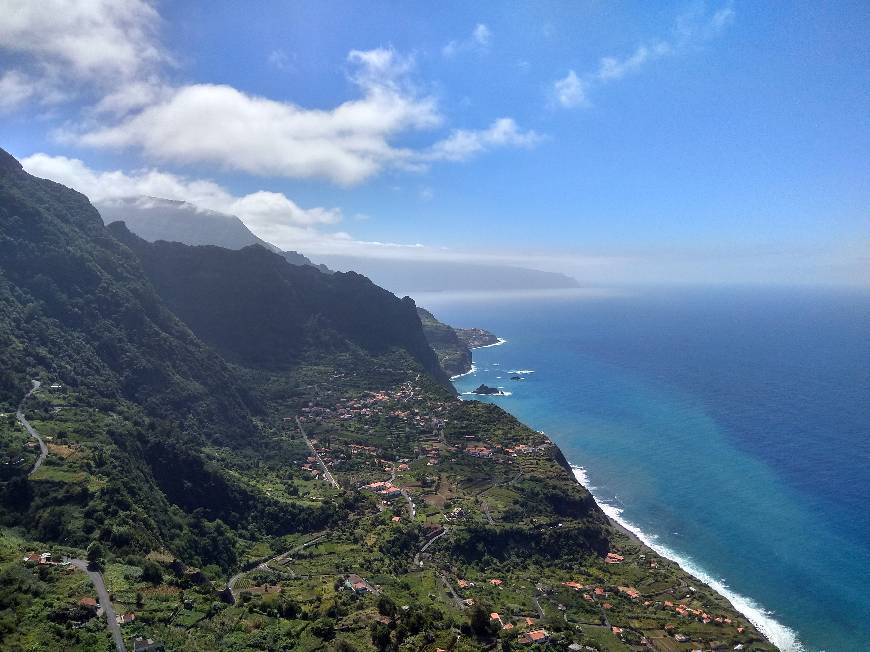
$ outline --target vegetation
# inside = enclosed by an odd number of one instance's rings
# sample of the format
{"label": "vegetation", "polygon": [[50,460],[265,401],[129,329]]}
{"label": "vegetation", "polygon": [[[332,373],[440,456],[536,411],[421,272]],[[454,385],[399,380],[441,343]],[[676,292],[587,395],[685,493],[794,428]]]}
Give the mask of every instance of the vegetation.
{"label": "vegetation", "polygon": [[[629,649],[657,641],[665,649],[719,648],[773,649],[724,599],[612,526],[548,439],[492,405],[457,400],[427,344],[415,308],[352,274],[319,275],[256,247],[235,251],[140,241],[117,224],[108,230],[84,197],[62,186],[33,178],[0,149],[0,402],[0,459],[10,462],[0,482],[0,648],[12,650],[106,650],[112,644],[89,577],[63,559],[85,560],[102,574],[127,642],[138,636],[159,640],[168,650],[397,650],[564,649],[573,642],[598,650]],[[21,406],[50,449],[44,466],[28,476],[35,453],[13,415],[33,379],[44,383]],[[531,631],[544,631],[542,642],[529,643]]]}

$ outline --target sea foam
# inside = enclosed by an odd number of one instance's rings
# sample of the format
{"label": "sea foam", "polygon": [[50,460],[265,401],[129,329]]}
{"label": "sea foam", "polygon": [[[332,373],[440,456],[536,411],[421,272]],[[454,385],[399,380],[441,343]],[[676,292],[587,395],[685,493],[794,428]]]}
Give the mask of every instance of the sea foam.
{"label": "sea foam", "polygon": [[484,345],[477,347],[473,347],[473,349],[484,348],[489,348],[497,346],[499,346],[506,343],[507,341],[506,339],[498,337],[496,342],[492,344]]}
{"label": "sea foam", "polygon": [[597,496],[586,469],[580,466],[571,464],[576,480],[591,493],[606,515],[633,534],[646,545],[662,556],[676,563],[685,571],[702,581],[729,600],[734,607],[741,613],[776,646],[783,652],[805,652],[805,648],[799,640],[795,631],[774,619],[772,613],[753,600],[730,589],[724,579],[715,579],[695,563],[690,557],[679,554],[667,546],[658,542],[658,537],[642,531],[639,527],[622,517],[623,509]]}
{"label": "sea foam", "polygon": [[460,374],[455,375],[450,377],[451,381],[476,373],[477,369],[476,365],[472,361],[471,368],[467,372]]}

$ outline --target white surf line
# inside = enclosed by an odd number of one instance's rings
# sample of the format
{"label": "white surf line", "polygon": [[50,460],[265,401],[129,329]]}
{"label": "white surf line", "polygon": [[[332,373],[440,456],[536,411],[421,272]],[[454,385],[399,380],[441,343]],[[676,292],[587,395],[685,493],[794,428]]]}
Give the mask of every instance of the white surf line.
{"label": "white surf line", "polygon": [[471,347],[472,350],[485,348],[489,348],[505,344],[508,340],[499,337],[495,343],[480,346],[476,347]]}
{"label": "white surf line", "polygon": [[470,370],[461,374],[458,374],[450,377],[451,382],[452,381],[463,377],[469,375],[476,373],[477,369],[476,365],[472,362]]}
{"label": "white surf line", "polygon": [[588,490],[607,516],[632,533],[646,545],[660,555],[674,562],[683,570],[705,583],[731,602],[735,609],[741,613],[782,652],[806,652],[795,631],[774,619],[772,613],[750,598],[731,590],[723,580],[713,578],[690,558],[680,555],[670,548],[656,541],[657,536],[648,534],[635,525],[621,516],[623,510],[613,505],[596,495],[585,468],[572,464],[571,467],[578,482]]}

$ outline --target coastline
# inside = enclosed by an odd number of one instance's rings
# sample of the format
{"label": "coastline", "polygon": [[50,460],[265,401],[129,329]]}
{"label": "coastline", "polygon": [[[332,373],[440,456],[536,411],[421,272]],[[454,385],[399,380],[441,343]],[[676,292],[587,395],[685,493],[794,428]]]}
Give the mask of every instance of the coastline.
{"label": "coastline", "polygon": [[[547,435],[545,435],[561,457],[566,461],[575,480],[589,492],[595,502],[608,518],[613,527],[638,544],[649,549],[678,566],[681,570],[701,583],[706,585],[730,604],[734,610],[742,614],[771,643],[783,652],[806,652],[795,631],[775,619],[772,613],[748,597],[731,590],[724,580],[713,577],[690,558],[681,555],[668,547],[658,543],[656,535],[647,533],[634,524],[622,517],[622,509],[609,503],[606,499],[596,495],[585,468],[573,463],[565,457],[558,445]],[[469,371],[451,378],[451,380],[474,374],[478,369],[472,360],[472,367]],[[506,343],[506,339],[500,337],[497,343],[474,348],[488,348]],[[471,392],[462,395],[475,394]]]}
{"label": "coastline", "polygon": [[498,337],[496,342],[491,344],[483,345],[476,347],[470,347],[471,351],[478,349],[489,348],[502,345],[509,341],[504,338]]}
{"label": "coastline", "polygon": [[[776,620],[770,612],[750,598],[731,590],[723,580],[718,580],[696,565],[694,561],[661,544],[657,543],[656,536],[645,532],[635,525],[621,516],[623,510],[609,503],[594,493],[595,488],[591,483],[585,468],[569,462],[574,476],[578,483],[590,493],[597,504],[607,516],[613,526],[634,541],[678,565],[681,570],[709,587],[730,603],[732,607],[746,617],[768,641],[784,652],[806,652],[795,631]],[[550,440],[557,449],[557,445]]]}
{"label": "coastline", "polygon": [[[472,374],[478,370],[472,359],[470,367],[467,371],[448,377],[451,382],[455,380]],[[496,342],[491,344],[483,345],[476,347],[469,347],[470,352],[477,349],[489,348],[502,345],[508,342],[505,338],[498,337]]]}

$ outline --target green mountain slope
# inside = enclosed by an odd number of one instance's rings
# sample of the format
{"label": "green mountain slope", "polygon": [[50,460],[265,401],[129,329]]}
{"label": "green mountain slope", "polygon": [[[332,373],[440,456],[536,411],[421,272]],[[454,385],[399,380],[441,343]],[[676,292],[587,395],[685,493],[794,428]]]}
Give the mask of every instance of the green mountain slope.
{"label": "green mountain slope", "polygon": [[142,405],[154,418],[183,413],[191,428],[207,426],[212,434],[227,439],[250,436],[250,402],[223,362],[163,306],[131,252],[111,236],[86,197],[59,184],[27,175],[14,158],[0,150],[0,335],[4,338],[0,400],[8,406],[15,405],[29,386],[28,378],[41,372],[101,399],[126,399]]}
{"label": "green mountain slope", "polygon": [[[112,645],[106,621],[88,602],[99,582],[57,559],[91,559],[117,613],[126,615],[120,636],[130,649],[136,636],[159,640],[167,650],[462,651],[565,648],[574,643],[598,650],[633,650],[656,644],[667,650],[772,648],[722,597],[611,524],[589,493],[577,483],[554,443],[493,405],[457,400],[427,343],[416,308],[354,273],[327,275],[292,264],[256,245],[239,251],[142,241],[118,223],[107,229],[85,197],[69,189],[25,174],[14,159],[0,150],[0,353],[3,412],[0,430],[0,650],[107,650]],[[18,404],[47,447],[45,462],[34,469],[37,445],[12,412]],[[32,378],[44,383],[25,397]]]}
{"label": "green mountain slope", "polygon": [[376,356],[395,348],[402,349],[427,372],[445,386],[449,384],[424,336],[413,302],[410,298],[400,299],[354,272],[326,275],[309,266],[291,265],[278,255],[254,245],[237,251],[208,246],[195,247],[165,242],[148,243],[129,232],[120,222],[108,228],[136,254],[149,278],[166,304],[193,329],[196,334],[228,359],[245,366],[285,368],[315,356],[334,353],[352,345]]}

